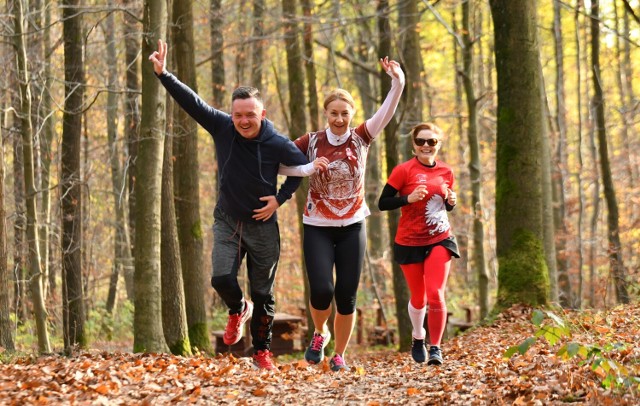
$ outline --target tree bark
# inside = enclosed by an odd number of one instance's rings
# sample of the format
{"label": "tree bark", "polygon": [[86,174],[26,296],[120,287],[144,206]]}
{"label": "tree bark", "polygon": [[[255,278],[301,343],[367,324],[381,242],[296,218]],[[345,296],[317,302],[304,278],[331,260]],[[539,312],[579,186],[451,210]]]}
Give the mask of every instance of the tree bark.
{"label": "tree bark", "polygon": [[[5,137],[4,130],[6,126],[4,115],[0,118],[0,122],[3,134],[0,135],[0,346],[10,352],[15,351],[14,330],[10,317],[11,313],[11,273],[8,267],[7,236],[6,207],[5,209],[5,178],[4,141]],[[4,111],[4,97],[2,101]]]}
{"label": "tree bark", "polygon": [[[135,245],[135,265],[134,280],[135,290],[134,339],[133,348],[134,352],[169,352],[163,333],[161,299],[161,258],[160,254],[161,238],[161,181],[165,124],[165,93],[160,90],[160,84],[153,71],[151,63],[144,63],[142,67],[142,112],[137,167]],[[144,0],[144,18],[142,55],[148,56],[157,49],[158,39],[166,37],[166,0]]]}
{"label": "tree bark", "polygon": [[[393,289],[395,300],[395,308],[398,327],[399,347],[400,351],[407,351],[411,345],[411,323],[407,309],[410,294],[402,270],[395,260],[392,264],[393,284]],[[379,0],[377,4],[378,26],[379,55],[391,55],[391,29],[389,19],[389,2],[385,0]],[[384,129],[384,141],[386,156],[387,177],[389,176],[393,168],[398,165],[398,140],[396,136],[398,129],[398,123],[394,117]],[[387,212],[387,218],[389,238],[391,245],[395,239],[400,215],[398,209]],[[380,93],[383,99],[391,88],[391,80],[385,72],[380,72],[381,83]],[[408,78],[407,83],[411,83]]]}
{"label": "tree bark", "polygon": [[[174,180],[173,187],[181,262],[184,282],[184,299],[186,299],[186,311],[191,345],[205,352],[212,352],[207,319],[205,298],[209,279],[204,271],[203,254],[203,232],[200,214],[198,139],[196,122],[182,109],[175,109],[175,119],[173,143],[173,176]],[[181,80],[193,90],[197,92],[193,30],[193,1],[173,1],[172,24],[172,36],[174,43],[180,45],[172,48],[175,56],[177,73]]]}
{"label": "tree bark", "polygon": [[499,264],[497,304],[499,308],[507,307],[514,303],[541,305],[548,303],[549,283],[544,251],[542,170],[539,159],[542,154],[545,118],[541,96],[543,85],[539,60],[539,47],[537,31],[536,1],[526,0],[490,0],[494,29],[498,104],[497,121],[496,214],[497,250]]}
{"label": "tree bark", "polygon": [[[398,8],[399,17],[398,24],[402,28],[400,38],[401,57],[406,76],[407,85],[404,90],[404,94],[400,104],[400,111],[403,111],[403,118],[399,130],[400,134],[408,134],[412,127],[423,121],[422,108],[423,104],[422,85],[424,81],[423,75],[421,50],[418,26],[420,15],[418,8],[418,1],[400,1]],[[412,155],[412,143],[409,137],[403,137],[399,143],[400,160],[404,161]]]}
{"label": "tree bark", "polygon": [[[140,49],[139,29],[137,20],[128,13],[124,13],[123,34],[125,38],[126,94],[125,92],[124,115],[126,144],[128,149],[126,163],[128,195],[128,239],[130,243],[129,251],[135,258],[134,234],[135,236],[135,186],[138,143],[138,137],[140,122],[139,101],[139,68],[138,53]],[[133,265],[124,271],[124,278],[127,296],[130,301],[134,301]],[[123,0],[124,5],[133,13],[139,13],[140,0]]]}
{"label": "tree bark", "polygon": [[[133,269],[133,260],[128,225],[128,215],[127,211],[128,193],[126,186],[126,178],[121,165],[121,153],[118,147],[117,135],[118,131],[118,96],[116,91],[118,76],[117,64],[113,63],[108,65],[108,84],[109,92],[107,96],[107,132],[109,145],[113,202],[113,207],[116,219],[114,226],[115,230],[114,255],[112,274],[110,278],[109,290],[106,305],[106,309],[110,314],[116,305],[117,283],[120,275],[131,273]],[[109,14],[105,20],[105,37],[108,61],[117,61],[115,38],[115,14]],[[108,5],[113,6],[114,2],[110,0]]]}
{"label": "tree bark", "polygon": [[83,215],[82,211],[83,201],[81,170],[81,145],[84,73],[83,64],[83,54],[82,15],[79,11],[80,0],[64,0],[64,14],[65,84],[65,112],[63,116],[63,126],[61,164],[62,226],[62,247],[63,299],[65,351],[70,352],[76,346],[85,346],[84,322],[85,318],[82,269]]}
{"label": "tree bark", "polygon": [[223,49],[224,45],[223,26],[224,18],[223,20],[224,12],[222,8],[222,0],[211,0],[210,7],[211,57],[211,74],[213,93],[213,107],[220,109],[224,108],[225,98],[225,78],[224,55]]}
{"label": "tree bark", "polygon": [[253,13],[252,17],[253,21],[253,27],[251,49],[252,60],[251,64],[252,68],[251,75],[251,85],[259,89],[263,89],[263,79],[264,51],[266,40],[264,37],[264,13],[266,5],[264,0],[253,0]]}
{"label": "tree bark", "polygon": [[551,296],[554,301],[558,300],[562,307],[574,307],[574,301],[572,291],[572,285],[569,274],[569,270],[567,246],[568,231],[566,226],[565,199],[565,186],[567,162],[567,139],[565,82],[564,53],[561,6],[559,0],[554,0],[554,13],[553,28],[555,44],[556,80],[555,102],[556,106],[555,119],[557,130],[557,139],[555,147],[555,161],[552,166],[553,198],[553,212],[556,240],[557,289],[551,286]]}
{"label": "tree bark", "polygon": [[[174,141],[170,135],[165,137],[162,176],[162,203],[161,212],[162,222],[161,245],[161,266],[162,308],[163,330],[165,339],[172,354],[185,356],[192,355],[189,333],[185,300],[185,288],[183,280],[181,254],[177,229],[176,211],[174,201],[173,145]],[[171,120],[172,114],[171,110],[173,105],[169,103],[169,97],[167,97],[167,117]],[[171,134],[172,124],[167,124],[168,134]]]}
{"label": "tree bark", "polygon": [[582,177],[583,163],[583,157],[582,152],[583,138],[582,133],[584,118],[582,99],[582,53],[580,25],[581,6],[582,0],[576,0],[576,4],[574,14],[574,39],[576,50],[575,62],[576,70],[577,108],[578,117],[577,128],[577,158],[578,164],[576,176],[578,199],[578,211],[577,228],[578,262],[578,277],[577,290],[575,300],[575,307],[579,309],[582,307],[582,302],[584,286],[583,267],[584,260],[583,239],[583,220],[585,216],[585,209]]}
{"label": "tree bark", "polygon": [[[51,177],[52,145],[56,131],[56,120],[52,110],[53,100],[50,90],[53,80],[51,70],[51,63],[44,64],[42,97],[39,116],[43,118],[42,127],[42,134],[40,138],[40,158],[41,162],[40,187],[41,192],[40,209],[42,215],[39,235],[43,268],[43,287],[45,299],[50,294],[55,295],[56,275],[51,264],[52,227],[51,220],[51,195],[50,191]],[[51,0],[46,0],[43,9],[44,16],[43,37],[44,57],[48,58],[51,52]]]}
{"label": "tree bark", "polygon": [[478,300],[481,318],[487,316],[489,309],[489,277],[486,265],[484,250],[484,222],[482,190],[482,165],[480,159],[480,150],[477,126],[478,117],[477,102],[473,81],[474,75],[472,28],[470,22],[470,16],[473,9],[471,1],[464,1],[462,5],[463,32],[462,37],[464,46],[462,50],[463,64],[462,80],[466,99],[468,120],[467,137],[469,152],[469,159],[468,166],[471,189],[471,204],[473,212],[473,250],[471,254],[473,266],[476,270],[478,281]]}
{"label": "tree bark", "polygon": [[18,114],[21,122],[21,127],[24,173],[24,181],[26,216],[26,232],[28,252],[28,259],[27,268],[29,272],[29,282],[34,315],[36,323],[38,342],[38,349],[40,353],[47,353],[51,352],[47,324],[47,312],[45,307],[42,286],[42,277],[41,262],[38,232],[37,203],[34,164],[33,135],[31,116],[31,92],[29,84],[29,75],[27,69],[27,60],[23,21],[25,14],[22,1],[14,1],[13,6],[14,28],[14,43],[17,59],[17,69],[20,94],[20,110]]}
{"label": "tree bark", "polygon": [[13,266],[15,307],[16,317],[18,320],[25,321],[28,313],[27,308],[28,304],[26,283],[27,279],[26,270],[26,238],[25,234],[26,226],[25,197],[24,186],[24,174],[23,151],[20,120],[15,112],[20,111],[20,98],[19,91],[14,90],[19,87],[18,83],[17,72],[10,70],[9,75],[11,76],[9,89],[14,89],[11,93],[11,103],[14,113],[10,115],[11,119],[9,133],[12,139],[13,171],[14,180],[13,184],[14,216],[13,228],[14,232],[13,245]]}
{"label": "tree bark", "polygon": [[600,66],[600,42],[599,11],[599,0],[592,0],[591,5],[591,62],[594,91],[592,102],[595,112],[600,167],[607,210],[607,216],[609,251],[610,270],[615,289],[617,302],[625,304],[629,303],[630,298],[627,289],[626,273],[624,266],[620,240],[619,219],[619,213],[608,153],[603,87]]}
{"label": "tree bark", "polygon": [[[308,98],[307,106],[309,114],[309,124],[311,129],[319,129],[322,118],[319,111],[318,89],[316,84],[317,78],[313,48],[313,40],[312,5],[310,0],[301,0],[302,11],[305,18],[302,40],[303,44],[303,62],[306,78]],[[303,235],[303,214],[309,187],[309,179],[304,177],[295,196],[297,208],[298,229],[300,235]],[[302,270],[304,286],[304,304],[308,309],[310,293],[303,247],[303,240],[301,237],[299,241],[300,253],[300,262]],[[307,311],[307,325],[313,325],[313,321],[310,311]],[[308,328],[307,335],[308,341],[312,338],[314,331]],[[303,132],[296,134],[290,134],[290,137],[297,138],[304,134],[304,129]]]}

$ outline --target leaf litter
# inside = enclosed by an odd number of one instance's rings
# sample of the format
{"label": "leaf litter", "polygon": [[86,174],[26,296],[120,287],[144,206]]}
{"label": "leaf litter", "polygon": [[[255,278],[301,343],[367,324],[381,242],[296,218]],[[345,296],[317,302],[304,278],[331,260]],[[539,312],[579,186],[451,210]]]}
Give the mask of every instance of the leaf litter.
{"label": "leaf litter", "polygon": [[479,326],[442,343],[445,362],[441,367],[414,363],[409,353],[391,349],[375,350],[359,347],[347,354],[348,370],[335,373],[328,368],[326,357],[321,365],[310,365],[301,359],[277,363],[279,369],[275,372],[254,369],[250,358],[237,358],[230,355],[180,357],[167,354],[138,354],[122,352],[88,351],[69,357],[54,355],[18,358],[0,365],[0,405],[147,405],[170,404],[201,405],[222,404],[247,405],[322,404],[385,405],[441,404],[454,405],[540,405],[557,404],[640,405],[640,352],[636,345],[640,340],[640,304],[619,307],[603,312],[565,312],[560,316],[573,327],[571,340],[586,345],[613,345],[608,353],[610,364],[617,365],[622,375],[631,384],[608,388],[603,383],[612,372],[578,357],[564,359],[556,354],[563,342],[552,344],[539,339],[525,354],[504,358],[505,350],[535,335],[537,327],[531,323],[532,308],[515,306],[502,313],[489,325]]}

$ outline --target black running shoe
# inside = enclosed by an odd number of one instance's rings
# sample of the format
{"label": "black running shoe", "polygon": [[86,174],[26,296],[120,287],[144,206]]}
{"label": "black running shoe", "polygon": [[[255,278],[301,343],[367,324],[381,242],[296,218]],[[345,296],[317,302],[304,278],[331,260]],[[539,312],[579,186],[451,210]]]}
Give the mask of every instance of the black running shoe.
{"label": "black running shoe", "polygon": [[427,352],[425,346],[424,339],[419,339],[413,338],[411,353],[413,360],[418,363],[422,363],[426,361]]}

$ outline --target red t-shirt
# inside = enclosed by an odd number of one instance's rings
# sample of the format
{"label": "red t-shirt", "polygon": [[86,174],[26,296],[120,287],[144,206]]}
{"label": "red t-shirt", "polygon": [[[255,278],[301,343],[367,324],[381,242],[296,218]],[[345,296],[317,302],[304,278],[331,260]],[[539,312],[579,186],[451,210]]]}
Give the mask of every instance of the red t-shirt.
{"label": "red t-shirt", "polygon": [[454,189],[454,176],[450,166],[436,159],[434,167],[427,167],[414,158],[395,167],[390,176],[387,183],[398,191],[401,196],[408,195],[419,185],[426,184],[427,194],[423,200],[405,205],[401,207],[401,215],[395,240],[398,244],[408,246],[421,246],[433,244],[443,240],[450,236],[451,229],[447,214],[445,203],[447,189]]}

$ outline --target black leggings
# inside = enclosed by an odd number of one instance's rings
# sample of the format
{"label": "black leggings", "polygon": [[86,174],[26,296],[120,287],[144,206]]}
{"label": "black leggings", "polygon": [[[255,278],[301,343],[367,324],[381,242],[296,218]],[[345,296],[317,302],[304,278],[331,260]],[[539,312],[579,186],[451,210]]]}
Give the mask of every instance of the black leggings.
{"label": "black leggings", "polygon": [[[304,254],[310,288],[310,300],[312,307],[318,310],[324,310],[328,309],[334,296],[338,313],[344,315],[355,313],[357,291],[359,283],[366,245],[366,227],[363,221],[344,227],[324,227],[304,225]],[[336,271],[334,286],[333,272],[334,264]]]}

